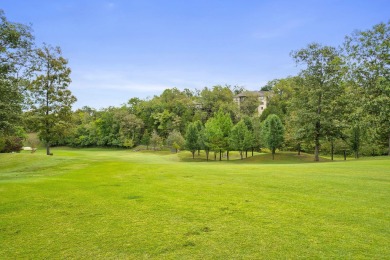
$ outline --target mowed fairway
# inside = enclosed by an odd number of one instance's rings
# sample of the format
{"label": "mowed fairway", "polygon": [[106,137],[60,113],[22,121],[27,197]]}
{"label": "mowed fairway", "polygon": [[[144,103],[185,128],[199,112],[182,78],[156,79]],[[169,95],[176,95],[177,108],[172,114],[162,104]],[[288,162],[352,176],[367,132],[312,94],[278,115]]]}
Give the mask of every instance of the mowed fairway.
{"label": "mowed fairway", "polygon": [[59,149],[53,149],[54,156],[45,156],[42,151],[35,154],[0,154],[0,259],[28,258],[33,259],[73,258],[184,259],[339,258],[355,259],[359,258],[380,259],[390,257],[390,158],[385,157],[333,162],[307,163],[292,159],[265,163],[261,155],[244,161],[200,162],[191,162],[189,152],[183,152],[179,155],[160,152],[151,153],[116,150],[90,149]]}

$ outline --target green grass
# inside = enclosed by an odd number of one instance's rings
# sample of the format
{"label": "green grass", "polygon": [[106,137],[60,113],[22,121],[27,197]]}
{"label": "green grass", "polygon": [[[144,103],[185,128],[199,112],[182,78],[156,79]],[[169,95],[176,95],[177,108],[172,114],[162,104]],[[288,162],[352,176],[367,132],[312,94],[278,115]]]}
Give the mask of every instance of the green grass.
{"label": "green grass", "polygon": [[273,162],[267,154],[258,154],[245,160],[232,160],[239,156],[233,153],[231,161],[205,161],[199,157],[192,161],[190,152],[182,152],[177,155],[164,152],[134,152],[130,150],[77,149],[59,148],[53,150],[54,156],[45,156],[43,149],[36,153],[0,154],[0,259],[28,258],[32,259],[73,258],[150,259],[228,259],[313,258],[382,259],[390,257],[390,158],[383,157],[331,162],[325,159],[320,163],[312,163],[313,157],[308,155],[297,156],[290,153],[280,153]]}

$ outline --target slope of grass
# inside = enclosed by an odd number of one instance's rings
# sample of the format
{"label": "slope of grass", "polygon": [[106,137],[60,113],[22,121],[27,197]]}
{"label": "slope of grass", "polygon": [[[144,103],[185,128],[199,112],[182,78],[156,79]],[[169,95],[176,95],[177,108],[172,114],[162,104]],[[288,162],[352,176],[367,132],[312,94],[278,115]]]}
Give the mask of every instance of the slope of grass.
{"label": "slope of grass", "polygon": [[145,259],[152,258],[185,259],[244,258],[248,259],[271,258],[358,258],[382,259],[390,256],[390,159],[382,157],[343,162],[303,163],[311,161],[312,157],[305,155],[298,158],[292,154],[279,154],[274,162],[261,153],[245,160],[206,162],[198,158],[193,161],[190,153],[171,154],[164,152],[134,152],[129,150],[77,149],[53,149],[54,156],[45,156],[41,150],[36,153],[0,154],[0,259],[15,258],[116,258]]}

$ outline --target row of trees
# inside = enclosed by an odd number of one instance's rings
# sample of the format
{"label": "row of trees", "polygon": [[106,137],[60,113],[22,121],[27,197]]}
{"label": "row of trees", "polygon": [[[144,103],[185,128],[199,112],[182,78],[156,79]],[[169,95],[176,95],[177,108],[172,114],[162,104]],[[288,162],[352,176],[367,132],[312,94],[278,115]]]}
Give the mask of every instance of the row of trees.
{"label": "row of trees", "polygon": [[67,60],[63,58],[59,47],[54,47],[44,44],[40,48],[35,45],[31,27],[21,24],[8,21],[1,9],[0,11],[0,151],[10,151],[20,149],[27,128],[23,123],[23,109],[31,116],[29,120],[33,120],[40,137],[45,143],[47,147],[47,154],[50,154],[50,145],[56,137],[64,136],[72,115],[71,105],[77,100],[68,89],[70,82],[70,70],[67,66]]}
{"label": "row of trees", "polygon": [[319,160],[320,151],[336,152],[349,149],[357,156],[362,153],[382,154],[390,149],[390,112],[389,41],[390,23],[381,23],[366,31],[357,31],[347,38],[341,47],[323,46],[317,43],[309,44],[306,48],[292,52],[291,56],[302,68],[298,76],[270,81],[262,90],[268,90],[268,106],[259,117],[256,110],[260,102],[255,95],[250,95],[238,106],[233,101],[233,96],[246,90],[241,86],[216,86],[199,90],[166,89],[161,95],[146,99],[133,98],[120,107],[111,107],[99,110],[88,107],[72,111],[71,106],[77,100],[68,89],[71,79],[67,60],[63,58],[59,47],[54,48],[48,45],[36,47],[30,26],[9,22],[0,10],[0,151],[16,150],[16,142],[20,146],[25,133],[38,132],[40,138],[46,145],[48,154],[51,145],[67,145],[79,147],[101,146],[108,147],[132,147],[142,144],[156,148],[165,144],[176,150],[185,148],[193,152],[200,149],[216,154],[232,150],[245,151],[268,146],[274,154],[276,148],[311,152],[315,153],[315,160]]}
{"label": "row of trees", "polygon": [[284,133],[284,128],[281,121],[277,115],[270,115],[262,124],[258,118],[243,117],[237,124],[233,126],[233,122],[228,114],[219,111],[216,115],[208,120],[204,126],[198,121],[189,124],[186,132],[185,141],[185,147],[190,150],[194,159],[195,152],[202,149],[206,151],[206,156],[208,161],[210,151],[214,152],[215,159],[218,152],[220,161],[222,152],[226,152],[227,160],[229,160],[229,150],[239,151],[241,159],[243,159],[243,153],[251,149],[253,154],[253,149],[259,149],[264,146],[268,147],[272,152],[273,159],[276,149],[281,147],[283,143]]}

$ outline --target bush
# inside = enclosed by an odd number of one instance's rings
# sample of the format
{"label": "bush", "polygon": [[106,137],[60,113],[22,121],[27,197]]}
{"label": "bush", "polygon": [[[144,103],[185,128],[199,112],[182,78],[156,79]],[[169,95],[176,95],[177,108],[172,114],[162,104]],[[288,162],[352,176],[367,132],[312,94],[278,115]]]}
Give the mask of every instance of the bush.
{"label": "bush", "polygon": [[18,152],[22,149],[23,145],[23,138],[14,136],[10,136],[6,137],[0,138],[0,148],[1,148],[0,152],[5,153],[14,152]]}

